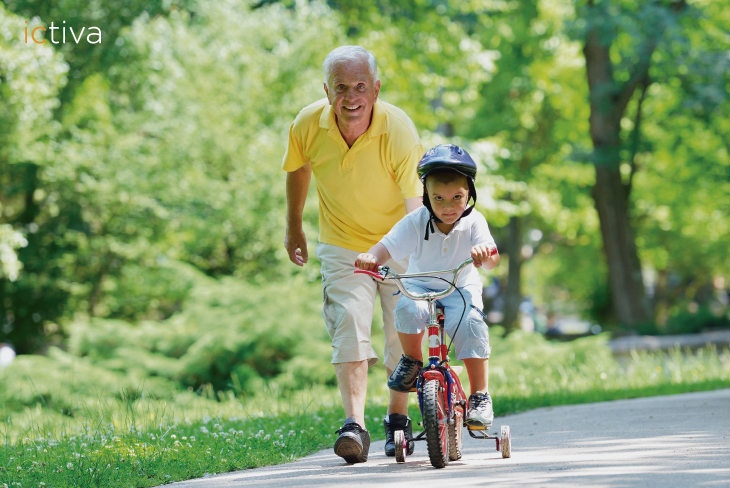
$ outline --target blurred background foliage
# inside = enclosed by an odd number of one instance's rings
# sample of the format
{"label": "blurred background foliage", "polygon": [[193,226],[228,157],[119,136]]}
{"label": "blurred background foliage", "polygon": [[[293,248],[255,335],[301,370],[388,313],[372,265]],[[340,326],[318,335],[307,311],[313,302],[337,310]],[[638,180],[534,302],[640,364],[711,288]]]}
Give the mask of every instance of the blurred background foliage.
{"label": "blurred background foliage", "polygon": [[[290,264],[283,249],[285,207],[284,174],[280,168],[289,125],[300,108],[323,96],[321,62],[333,46],[360,43],[377,54],[382,98],[401,107],[414,119],[426,146],[447,141],[465,145],[480,161],[479,206],[487,217],[504,258],[495,276],[485,277],[490,318],[510,330],[526,327],[545,331],[567,316],[619,332],[680,333],[728,327],[728,243],[730,239],[729,11],[715,1],[538,1],[496,0],[449,2],[437,0],[379,1],[90,0],[8,0],[0,5],[0,342],[11,343],[18,353],[79,357],[115,378],[150,378],[168,387],[247,393],[271,382],[284,389],[315,383],[334,385],[327,337],[321,324],[318,265],[314,261],[301,270]],[[23,29],[64,21],[70,26],[99,26],[103,43],[27,44]],[[315,242],[317,210],[313,193],[304,214],[310,243]],[[587,68],[603,76],[588,82]]]}

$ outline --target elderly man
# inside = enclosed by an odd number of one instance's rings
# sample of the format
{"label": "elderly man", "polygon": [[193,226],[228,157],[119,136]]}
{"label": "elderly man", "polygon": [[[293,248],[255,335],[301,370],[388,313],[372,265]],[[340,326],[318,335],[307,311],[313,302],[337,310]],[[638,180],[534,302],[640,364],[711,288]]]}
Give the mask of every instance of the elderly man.
{"label": "elderly man", "polygon": [[[324,90],[327,97],[302,109],[291,125],[287,150],[282,166],[287,173],[287,223],[285,246],[292,262],[302,267],[308,260],[307,242],[302,226],[302,214],[311,178],[314,173],[319,201],[319,242],[315,252],[321,263],[324,321],[332,343],[332,357],[346,418],[334,446],[335,453],[349,463],[367,462],[370,439],[364,419],[368,367],[379,359],[371,344],[371,326],[376,296],[380,294],[385,336],[384,362],[389,375],[398,362],[402,351],[393,323],[393,313],[398,297],[393,285],[380,283],[365,275],[354,273],[355,258],[379,241],[402,216],[421,205],[422,187],[417,177],[416,166],[423,152],[413,123],[403,111],[378,99],[380,84],[374,55],[360,46],[341,46],[330,52],[324,62]],[[384,421],[387,437],[386,454],[394,455],[392,432],[397,429],[410,430],[410,420],[407,416],[407,394],[391,391],[387,417]],[[395,270],[404,270],[404,263],[388,262]]]}

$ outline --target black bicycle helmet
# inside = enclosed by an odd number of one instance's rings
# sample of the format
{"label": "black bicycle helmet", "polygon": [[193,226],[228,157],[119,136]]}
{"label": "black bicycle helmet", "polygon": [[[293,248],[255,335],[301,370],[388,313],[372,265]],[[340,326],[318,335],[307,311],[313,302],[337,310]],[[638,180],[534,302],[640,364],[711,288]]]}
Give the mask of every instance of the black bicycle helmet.
{"label": "black bicycle helmet", "polygon": [[426,188],[426,179],[429,174],[435,171],[453,171],[466,177],[469,188],[469,197],[473,202],[464,212],[460,218],[470,214],[475,205],[477,196],[474,182],[477,171],[477,165],[465,149],[452,144],[440,144],[428,150],[421,159],[417,169],[419,177],[424,185],[423,192],[423,204],[429,210],[430,216],[424,239],[428,240],[429,232],[434,233],[433,222],[441,222],[432,210]]}

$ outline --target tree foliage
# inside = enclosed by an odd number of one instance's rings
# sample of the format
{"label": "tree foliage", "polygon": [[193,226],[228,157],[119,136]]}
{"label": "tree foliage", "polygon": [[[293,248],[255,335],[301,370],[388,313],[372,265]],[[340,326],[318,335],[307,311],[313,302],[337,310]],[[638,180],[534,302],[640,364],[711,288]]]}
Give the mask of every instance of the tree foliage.
{"label": "tree foliage", "polygon": [[[300,108],[323,96],[321,62],[332,47],[346,43],[361,43],[377,54],[383,99],[402,107],[417,123],[426,145],[449,141],[465,145],[480,160],[479,200],[506,259],[498,277],[503,285],[505,321],[512,322],[526,295],[545,313],[578,314],[605,324],[617,320],[610,276],[613,259],[604,257],[603,215],[595,210],[596,169],[603,150],[596,149],[591,103],[612,103],[632,83],[613,122],[617,137],[610,165],[625,197],[627,217],[656,329],[666,328],[688,314],[727,321],[727,244],[730,233],[730,182],[728,101],[727,13],[713,2],[568,2],[564,0],[464,2],[410,0],[405,2],[184,0],[132,2],[9,0],[0,9],[0,342],[11,341],[20,352],[42,350],[49,341],[62,344],[72,323],[104,324],[103,331],[135,329],[137,323],[164,325],[202,300],[195,290],[201,278],[179,271],[189,265],[213,279],[256,286],[287,281],[295,272],[282,248],[285,200],[281,163],[289,124]],[[27,45],[21,37],[25,25],[47,25],[51,21],[103,28],[103,44]],[[250,353],[248,338],[216,345],[219,336],[199,345],[202,356],[220,357],[219,374],[186,380],[190,386],[208,383],[225,388],[232,370]],[[598,88],[588,85],[583,47],[593,27],[615,85]],[[309,235],[314,236],[317,216],[314,194],[304,216]],[[303,280],[316,288],[317,270],[312,262]],[[291,349],[273,340],[271,350]]]}

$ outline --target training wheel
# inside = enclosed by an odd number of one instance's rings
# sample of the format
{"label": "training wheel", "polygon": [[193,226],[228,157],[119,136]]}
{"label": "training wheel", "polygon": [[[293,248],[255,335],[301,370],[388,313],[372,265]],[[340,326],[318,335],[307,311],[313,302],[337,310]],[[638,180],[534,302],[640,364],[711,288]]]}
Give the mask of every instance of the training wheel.
{"label": "training wheel", "polygon": [[395,430],[394,433],[395,457],[398,463],[404,463],[406,458],[408,445],[403,430]]}
{"label": "training wheel", "polygon": [[501,428],[501,437],[500,441],[501,453],[503,458],[511,458],[511,433],[509,425],[502,425]]}

